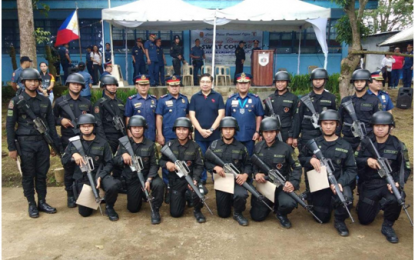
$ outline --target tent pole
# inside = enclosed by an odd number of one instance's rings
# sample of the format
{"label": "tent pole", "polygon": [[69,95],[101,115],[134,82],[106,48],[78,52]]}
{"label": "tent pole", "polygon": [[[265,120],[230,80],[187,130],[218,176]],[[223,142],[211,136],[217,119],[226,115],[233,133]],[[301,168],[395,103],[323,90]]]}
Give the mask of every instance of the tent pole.
{"label": "tent pole", "polygon": [[298,27],[300,28],[299,46],[298,51],[298,60],[297,71],[297,75],[300,75],[300,63],[301,47],[301,38],[302,26]]}
{"label": "tent pole", "polygon": [[[115,64],[114,56],[113,43],[112,29],[112,25],[113,24],[109,23],[110,29],[110,41],[111,45],[110,43],[111,51],[111,63],[114,64]],[[108,0],[108,8],[111,8],[111,0]]]}
{"label": "tent pole", "polygon": [[[216,8],[214,20],[213,34],[213,38],[212,55],[212,76],[214,80],[215,76],[214,78],[215,73],[215,58],[216,36],[216,20],[217,22],[216,12],[219,10],[217,9]],[[213,79],[212,85],[212,89],[214,89],[215,83],[215,82]]]}
{"label": "tent pole", "polygon": [[102,46],[104,46],[103,53],[103,59],[105,65],[106,56],[105,58],[105,44],[104,29],[104,20],[101,20],[102,28]]}
{"label": "tent pole", "polygon": [[128,83],[128,57],[126,56],[128,56],[127,52],[128,53],[127,45],[128,39],[127,30],[125,30],[125,59],[126,73],[126,77],[125,79]]}

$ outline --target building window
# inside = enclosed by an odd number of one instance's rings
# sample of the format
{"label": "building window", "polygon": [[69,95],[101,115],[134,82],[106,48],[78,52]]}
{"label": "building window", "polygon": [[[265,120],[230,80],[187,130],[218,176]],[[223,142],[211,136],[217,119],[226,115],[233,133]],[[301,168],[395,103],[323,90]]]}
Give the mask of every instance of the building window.
{"label": "building window", "polygon": [[[283,54],[298,53],[298,48],[299,44],[300,34],[297,30],[297,32],[271,32],[270,34],[269,49],[276,49],[278,54]],[[301,32],[301,53],[322,53],[322,50],[317,40],[314,32],[313,27],[309,27]],[[337,42],[336,39],[337,33],[334,26],[337,20],[329,20],[327,24],[327,41],[330,54],[331,53],[341,53],[341,43]]]}

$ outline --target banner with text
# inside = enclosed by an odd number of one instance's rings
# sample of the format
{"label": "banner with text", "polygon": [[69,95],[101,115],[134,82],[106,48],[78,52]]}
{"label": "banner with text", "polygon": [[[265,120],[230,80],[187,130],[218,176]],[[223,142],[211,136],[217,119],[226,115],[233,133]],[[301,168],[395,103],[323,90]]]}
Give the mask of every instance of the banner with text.
{"label": "banner with text", "polygon": [[[216,32],[216,46],[215,63],[216,65],[235,66],[235,50],[238,46],[240,41],[246,42],[244,47],[246,58],[244,66],[251,66],[251,54],[253,46],[253,41],[258,39],[259,43],[259,47],[263,46],[262,31],[218,30]],[[211,64],[212,59],[213,37],[213,30],[191,30],[191,45],[193,48],[195,39],[200,39],[200,44],[205,52],[206,59],[204,64]]]}

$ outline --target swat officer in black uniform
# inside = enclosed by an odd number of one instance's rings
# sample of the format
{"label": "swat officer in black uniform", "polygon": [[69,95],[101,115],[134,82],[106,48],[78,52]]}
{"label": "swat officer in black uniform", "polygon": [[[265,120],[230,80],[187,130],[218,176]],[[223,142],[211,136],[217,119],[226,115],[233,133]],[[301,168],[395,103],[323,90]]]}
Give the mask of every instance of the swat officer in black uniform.
{"label": "swat officer in black uniform", "polygon": [[[398,202],[395,196],[392,192],[392,189],[385,179],[380,177],[378,173],[380,166],[375,157],[368,149],[368,142],[364,140],[357,149],[358,154],[356,160],[359,168],[363,168],[359,173],[359,200],[357,208],[359,222],[365,226],[373,222],[379,211],[379,202],[382,198],[387,201],[383,204],[384,216],[381,232],[390,243],[398,243],[398,237],[392,227],[395,221],[399,218],[402,207]],[[410,175],[411,171],[407,148],[399,139],[391,134],[391,131],[395,126],[393,115],[385,111],[379,111],[374,114],[370,122],[373,127],[373,134],[369,136],[373,142],[380,156],[388,160],[392,169],[392,176],[395,182],[396,187],[402,188]]]}
{"label": "swat officer in black uniform", "polygon": [[[222,138],[212,142],[208,149],[209,149],[226,163],[233,163],[240,173],[237,179],[235,179],[234,195],[217,190],[216,191],[216,200],[218,213],[219,217],[228,218],[231,214],[232,205],[234,209],[233,217],[241,226],[248,226],[248,220],[241,214],[246,208],[246,201],[248,197],[248,191],[240,185],[250,180],[252,171],[250,162],[248,152],[245,146],[234,138],[235,134],[239,129],[239,127],[236,119],[232,117],[224,117],[220,122],[219,129],[222,134]],[[218,166],[207,160],[206,161],[205,166],[208,171],[218,174],[222,177],[225,177],[225,173],[222,167]]]}
{"label": "swat officer in black uniform", "polygon": [[[308,107],[306,106],[304,102],[300,100],[298,103],[298,107],[295,116],[294,114],[293,131],[293,146],[298,148],[301,154],[302,148],[307,141],[314,138],[321,136],[321,132],[320,128],[315,128],[312,123],[312,118],[311,120],[312,113]],[[328,92],[324,88],[329,78],[328,74],[326,70],[321,68],[317,68],[312,71],[310,78],[311,83],[313,90],[308,94],[311,100],[315,110],[319,114],[323,111],[329,109],[337,110],[336,108],[335,95]],[[301,132],[301,138],[299,137]]]}
{"label": "swat officer in black uniform", "polygon": [[[170,140],[166,144],[170,148],[177,158],[176,160],[185,161],[190,171],[189,174],[192,178],[196,187],[197,187],[200,182],[201,175],[204,169],[204,164],[201,150],[198,144],[194,141],[189,139],[189,137],[193,131],[193,127],[190,120],[185,117],[180,117],[175,120],[173,127],[173,132],[177,134],[177,139]],[[169,194],[170,198],[170,215],[175,218],[180,217],[183,215],[186,203],[185,193],[190,187],[184,177],[180,178],[176,173],[176,168],[174,162],[172,162],[163,154],[160,161],[160,166],[169,170],[168,174],[170,190]],[[206,217],[202,214],[201,209],[203,206],[202,202],[193,190],[192,194],[194,209],[194,215],[198,223],[202,223],[206,222]],[[202,189],[206,190],[202,185]]]}
{"label": "swat officer in black uniform", "polygon": [[174,75],[179,76],[181,75],[180,70],[181,66],[181,62],[184,64],[186,64],[186,62],[183,56],[183,47],[184,46],[180,45],[180,37],[179,35],[175,35],[174,37],[174,41],[173,45],[170,50],[170,55],[173,59],[172,62],[174,70]]}
{"label": "swat officer in black uniform", "polygon": [[[106,140],[94,134],[94,130],[97,124],[95,117],[90,114],[84,114],[79,117],[77,125],[81,133],[81,141],[85,154],[93,159],[94,169],[92,173],[93,178],[96,183],[96,187],[98,190],[101,186],[105,192],[105,196],[106,208],[105,212],[111,221],[117,221],[119,218],[117,213],[113,208],[118,196],[118,191],[120,184],[119,180],[113,178],[110,173],[112,168],[112,154],[110,146]],[[70,142],[68,145],[62,158],[62,164],[66,165],[74,162],[76,163],[75,172],[73,176],[75,182],[74,189],[76,189],[75,193],[79,195],[81,192],[84,184],[90,185],[86,174],[81,171],[80,165],[86,163],[78,152],[74,145]],[[79,214],[84,217],[88,217],[93,213],[93,209],[78,205],[78,210]],[[101,164],[103,168],[99,171]]]}
{"label": "swat officer in black uniform", "polygon": [[[353,201],[351,189],[349,185],[355,179],[357,172],[357,168],[352,147],[349,143],[336,135],[336,128],[340,121],[337,111],[330,109],[321,113],[318,121],[323,135],[314,139],[319,148],[322,152],[325,158],[331,159],[334,169],[333,173],[344,196],[349,203],[348,208],[351,208],[351,202]],[[328,223],[334,206],[335,214],[334,226],[341,236],[349,236],[348,228],[344,222],[348,215],[347,211],[343,206],[336,194],[334,185],[330,185],[330,188],[317,191],[307,195],[308,203],[313,205],[314,212],[319,219],[324,223]],[[305,172],[312,170],[313,168],[320,173],[320,161],[314,156],[312,151],[304,147],[299,158]],[[307,190],[309,190],[307,181],[306,180]]]}
{"label": "swat officer in black uniform", "polygon": [[114,124],[114,120],[113,119],[114,115],[120,117],[124,123],[125,121],[124,115],[125,109],[124,105],[121,100],[116,97],[117,88],[119,84],[117,79],[113,76],[107,75],[101,78],[101,85],[104,89],[104,94],[102,98],[97,101],[94,105],[94,115],[97,120],[97,134],[106,139],[110,145],[110,146],[114,155],[117,150],[118,144],[118,139],[126,134],[126,129],[117,130]]}
{"label": "swat officer in black uniform", "polygon": [[271,100],[272,106],[272,110],[265,104],[265,116],[271,116],[272,112],[279,116],[281,123],[281,133],[283,141],[287,143],[288,145],[292,145],[293,141],[293,135],[292,124],[295,113],[298,103],[298,97],[292,93],[288,89],[288,85],[291,81],[290,76],[286,71],[280,71],[275,74],[274,82],[276,90],[275,93],[270,95],[269,97]]}
{"label": "swat officer in black uniform", "polygon": [[348,112],[343,108],[342,104],[352,99],[353,106],[355,110],[357,118],[360,122],[364,123],[367,133],[371,133],[372,129],[370,122],[372,115],[378,111],[382,110],[382,106],[379,100],[376,96],[368,94],[367,89],[368,83],[372,81],[371,74],[368,70],[360,69],[355,71],[354,71],[350,82],[354,85],[356,92],[354,95],[348,96],[342,99],[341,104],[339,108],[339,114],[341,123],[337,133],[339,135],[341,130],[344,139],[349,142],[352,146],[353,150],[356,150],[361,140],[357,137],[354,137],[351,130],[351,126],[353,122]]}
{"label": "swat officer in black uniform", "polygon": [[158,175],[158,171],[159,167],[158,162],[159,159],[155,143],[144,137],[144,132],[147,128],[147,124],[145,118],[136,114],[129,121],[128,128],[131,133],[130,142],[135,155],[141,157],[144,166],[142,173],[146,180],[145,187],[142,187],[137,174],[130,169],[129,165],[132,165],[132,159],[125,148],[120,145],[114,159],[115,164],[124,167],[122,173],[126,181],[127,187],[127,209],[132,213],[137,213],[141,209],[142,203],[142,198],[144,197],[143,188],[150,192],[154,199],[152,202],[153,211],[151,215],[151,224],[159,224],[161,221],[159,210],[162,204],[164,191],[164,183]]}
{"label": "swat officer in black uniform", "polygon": [[[275,192],[274,207],[276,215],[283,228],[290,228],[291,224],[287,217],[298,204],[285,192],[292,192],[299,189],[299,184],[301,179],[302,169],[299,161],[291,146],[278,140],[277,135],[281,128],[281,126],[277,119],[272,117],[269,117],[262,120],[260,127],[260,131],[264,140],[256,144],[254,153],[272,169],[278,169],[280,172],[287,180],[286,184],[277,188]],[[251,200],[252,209],[250,210],[251,218],[256,221],[262,221],[266,219],[270,211],[266,206],[253,196],[252,195]],[[266,183],[265,177],[268,173],[261,173],[258,168],[254,165],[253,170],[255,180],[259,183]],[[271,204],[269,200],[266,201]]]}
{"label": "swat officer in black uniform", "polygon": [[243,67],[245,59],[245,55],[244,46],[245,42],[244,41],[240,41],[238,46],[235,51],[236,60],[235,61],[235,68],[234,83],[236,86],[236,75],[237,75],[243,72]]}
{"label": "swat officer in black uniform", "polygon": [[[85,88],[85,79],[80,73],[73,73],[68,76],[65,84],[69,90],[69,94],[62,96],[55,100],[55,105],[53,109],[53,113],[55,117],[55,124],[61,126],[61,140],[64,150],[69,143],[69,138],[79,135],[79,131],[76,127],[77,121],[82,114],[91,113],[92,109],[91,102],[87,99],[80,96],[81,90]],[[68,162],[64,167],[64,175],[65,189],[67,192],[67,205],[70,209],[76,207],[75,200],[73,193],[73,176],[76,164]]]}
{"label": "swat officer in black uniform", "polygon": [[[23,70],[20,76],[22,84],[24,84],[24,91],[18,96],[13,97],[8,106],[6,125],[7,139],[9,156],[16,161],[19,154],[21,160],[22,180],[22,185],[24,192],[24,196],[27,198],[29,205],[28,213],[31,218],[35,218],[39,217],[39,211],[50,213],[56,213],[56,209],[47,204],[45,199],[47,192],[46,176],[50,166],[50,151],[47,143],[39,132],[33,127],[33,120],[24,111],[23,106],[28,105],[30,110],[34,113],[34,115],[41,118],[46,125],[53,140],[57,146],[61,146],[56,130],[50,100],[36,92],[41,82],[41,77],[38,71],[32,68],[28,68]],[[36,202],[34,197],[35,189],[38,196],[38,206],[36,206]],[[17,152],[18,147],[15,141],[16,139],[20,145],[21,151]],[[14,129],[17,122],[17,130]]]}

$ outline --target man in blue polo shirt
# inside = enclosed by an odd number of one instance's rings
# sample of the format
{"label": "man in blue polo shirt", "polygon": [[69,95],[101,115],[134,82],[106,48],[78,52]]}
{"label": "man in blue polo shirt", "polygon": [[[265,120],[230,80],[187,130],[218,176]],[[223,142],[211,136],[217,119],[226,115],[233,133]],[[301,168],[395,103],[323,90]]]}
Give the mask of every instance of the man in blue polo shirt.
{"label": "man in blue polo shirt", "polygon": [[24,86],[23,83],[21,83],[20,75],[23,70],[30,67],[32,60],[27,56],[22,56],[20,59],[20,67],[13,72],[12,76],[11,85],[14,90],[17,91],[19,87],[20,90],[17,94],[24,90]]}
{"label": "man in blue polo shirt", "polygon": [[371,73],[372,82],[369,82],[368,87],[369,85],[369,89],[367,91],[368,94],[377,96],[381,103],[383,112],[384,111],[386,111],[392,114],[392,110],[394,106],[390,97],[388,93],[383,91],[382,90],[382,81],[384,80],[380,71],[376,71],[376,72]]}
{"label": "man in blue polo shirt", "polygon": [[78,73],[82,75],[84,77],[85,81],[85,88],[83,88],[80,94],[83,97],[89,100],[91,100],[91,95],[92,81],[92,77],[89,73],[85,71],[85,66],[86,66],[84,62],[80,62],[78,65]]}
{"label": "man in blue polo shirt", "polygon": [[[220,133],[217,129],[221,120],[225,114],[225,106],[221,94],[213,90],[212,87],[213,78],[210,74],[202,74],[199,82],[201,91],[193,95],[191,98],[189,109],[189,116],[196,130],[195,133],[195,140],[199,145],[204,155],[207,149],[214,140],[220,139]],[[205,183],[207,178],[206,169],[202,174],[201,182]]]}
{"label": "man in blue polo shirt", "polygon": [[236,75],[237,86],[238,93],[229,96],[225,108],[225,115],[234,117],[237,121],[239,126],[239,131],[236,132],[235,139],[242,143],[247,149],[250,156],[252,156],[254,148],[255,142],[260,137],[259,130],[262,118],[264,116],[264,112],[261,101],[258,97],[258,95],[249,93],[252,76],[249,74],[241,73]]}

